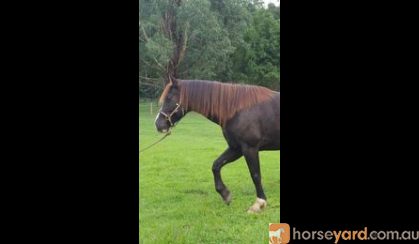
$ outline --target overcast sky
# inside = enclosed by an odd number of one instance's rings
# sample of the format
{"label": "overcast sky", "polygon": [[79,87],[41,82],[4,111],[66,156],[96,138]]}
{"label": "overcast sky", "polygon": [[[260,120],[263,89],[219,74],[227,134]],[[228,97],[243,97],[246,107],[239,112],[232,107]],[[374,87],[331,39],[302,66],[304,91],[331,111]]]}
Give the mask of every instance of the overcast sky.
{"label": "overcast sky", "polygon": [[280,4],[280,0],[261,0],[264,1],[265,8],[266,7],[267,7],[269,3],[273,3],[275,6],[279,6]]}

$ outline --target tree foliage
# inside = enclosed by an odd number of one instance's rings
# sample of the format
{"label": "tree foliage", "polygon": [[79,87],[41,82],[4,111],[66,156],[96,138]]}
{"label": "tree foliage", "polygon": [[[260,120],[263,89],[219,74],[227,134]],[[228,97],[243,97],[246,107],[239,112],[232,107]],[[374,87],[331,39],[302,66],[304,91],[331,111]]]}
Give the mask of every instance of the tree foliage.
{"label": "tree foliage", "polygon": [[267,9],[262,7],[261,1],[255,0],[140,0],[140,86],[140,92],[143,97],[155,97],[167,77],[174,77],[184,79],[201,79],[256,84],[279,90],[279,81],[280,77],[279,66],[280,59],[279,52],[279,7],[270,4]]}

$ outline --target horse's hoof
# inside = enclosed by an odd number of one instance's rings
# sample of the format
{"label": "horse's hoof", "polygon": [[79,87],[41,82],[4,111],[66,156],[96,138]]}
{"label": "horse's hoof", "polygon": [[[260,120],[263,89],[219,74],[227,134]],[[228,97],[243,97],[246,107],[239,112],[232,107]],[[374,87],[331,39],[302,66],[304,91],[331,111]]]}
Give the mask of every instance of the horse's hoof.
{"label": "horse's hoof", "polygon": [[223,199],[225,203],[225,204],[230,205],[232,197],[231,198],[231,194],[232,193],[228,192],[228,195],[224,198]]}
{"label": "horse's hoof", "polygon": [[255,203],[248,209],[247,213],[260,213],[267,205],[267,204],[266,200],[259,198],[257,198]]}
{"label": "horse's hoof", "polygon": [[253,209],[252,207],[248,209],[247,212],[249,214],[257,214],[261,212],[261,210],[259,209]]}

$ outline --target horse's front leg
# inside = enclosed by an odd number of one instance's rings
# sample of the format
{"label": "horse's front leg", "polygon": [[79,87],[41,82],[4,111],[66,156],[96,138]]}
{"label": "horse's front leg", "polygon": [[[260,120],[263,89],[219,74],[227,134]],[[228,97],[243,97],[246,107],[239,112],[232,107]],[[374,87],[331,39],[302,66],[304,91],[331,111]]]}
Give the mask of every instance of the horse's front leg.
{"label": "horse's front leg", "polygon": [[261,181],[262,179],[260,169],[259,156],[259,152],[258,148],[245,146],[242,150],[248,166],[249,170],[251,176],[256,189],[256,193],[257,197],[255,202],[248,210],[249,213],[254,213],[259,212],[268,205],[267,204],[267,203],[265,194],[262,185]]}
{"label": "horse's front leg", "polygon": [[224,151],[224,153],[219,156],[214,162],[212,168],[213,173],[214,177],[216,191],[220,194],[226,204],[229,204],[231,201],[231,194],[227,188],[224,184],[221,177],[221,173],[220,172],[222,167],[227,164],[236,160],[242,156],[242,153],[239,151],[234,150],[234,149],[229,148]]}

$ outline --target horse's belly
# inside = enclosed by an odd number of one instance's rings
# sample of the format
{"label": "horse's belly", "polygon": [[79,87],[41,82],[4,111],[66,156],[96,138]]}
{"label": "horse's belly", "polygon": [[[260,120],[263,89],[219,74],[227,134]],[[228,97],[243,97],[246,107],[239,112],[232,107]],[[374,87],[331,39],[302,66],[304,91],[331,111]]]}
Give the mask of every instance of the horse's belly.
{"label": "horse's belly", "polygon": [[279,129],[277,133],[276,132],[274,133],[265,135],[260,144],[260,150],[279,150],[280,148],[280,136]]}

